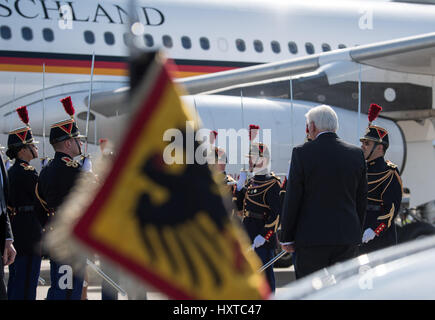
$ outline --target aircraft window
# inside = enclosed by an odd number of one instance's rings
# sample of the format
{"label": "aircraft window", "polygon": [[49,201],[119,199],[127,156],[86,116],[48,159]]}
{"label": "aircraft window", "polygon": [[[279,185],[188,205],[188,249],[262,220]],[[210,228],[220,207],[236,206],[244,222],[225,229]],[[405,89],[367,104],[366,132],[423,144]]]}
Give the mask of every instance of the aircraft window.
{"label": "aircraft window", "polygon": [[84,38],[86,43],[90,44],[94,44],[95,42],[95,37],[93,32],[88,30],[84,32]]}
{"label": "aircraft window", "polygon": [[11,29],[7,26],[1,26],[0,28],[0,32],[1,38],[6,39],[4,40],[9,40],[11,37]]}
{"label": "aircraft window", "polygon": [[52,30],[48,28],[44,28],[43,31],[43,36],[44,40],[48,42],[52,42],[54,39],[54,34]]}
{"label": "aircraft window", "polygon": [[192,45],[191,40],[189,37],[185,36],[184,35],[181,39],[182,44],[183,48],[187,49],[191,49]]}
{"label": "aircraft window", "polygon": [[254,40],[254,47],[255,51],[260,53],[263,52],[264,48],[263,47],[263,43],[259,40]]}
{"label": "aircraft window", "polygon": [[305,44],[306,52],[309,54],[314,54],[315,52],[315,51],[314,47],[312,43],[307,43]]}
{"label": "aircraft window", "polygon": [[279,52],[280,54],[281,50],[280,45],[278,41],[272,41],[271,43],[271,47],[273,52],[278,54]]}
{"label": "aircraft window", "polygon": [[347,47],[343,44],[339,44],[338,47],[339,49],[343,49]]}
{"label": "aircraft window", "polygon": [[167,35],[162,36],[163,44],[166,48],[172,48],[173,46],[173,42],[171,37]]}
{"label": "aircraft window", "polygon": [[209,50],[210,48],[210,44],[209,39],[205,37],[201,37],[200,40],[200,45],[203,50]]}
{"label": "aircraft window", "polygon": [[297,46],[295,42],[292,41],[288,43],[288,46],[290,53],[295,54],[297,54],[298,50]]}
{"label": "aircraft window", "polygon": [[22,30],[21,29],[23,39],[29,41],[33,39],[33,34],[32,29],[31,29],[28,27],[23,27]]}
{"label": "aircraft window", "polygon": [[115,37],[114,37],[113,33],[109,32],[105,32],[104,35],[104,39],[106,44],[109,45],[114,45],[115,41]]}
{"label": "aircraft window", "polygon": [[153,47],[154,45],[154,41],[153,36],[149,34],[145,34],[144,36],[145,44],[147,47]]}
{"label": "aircraft window", "polygon": [[236,45],[237,49],[241,52],[244,52],[246,50],[246,46],[245,41],[241,39],[237,39],[236,41]]}
{"label": "aircraft window", "polygon": [[329,44],[325,43],[323,43],[322,46],[322,51],[324,52],[331,51],[331,48]]}

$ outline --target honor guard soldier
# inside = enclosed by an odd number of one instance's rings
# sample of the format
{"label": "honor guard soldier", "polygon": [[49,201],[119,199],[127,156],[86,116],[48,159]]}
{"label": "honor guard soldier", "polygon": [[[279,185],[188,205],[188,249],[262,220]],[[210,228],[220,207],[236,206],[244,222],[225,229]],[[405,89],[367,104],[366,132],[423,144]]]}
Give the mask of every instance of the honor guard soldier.
{"label": "honor guard soldier", "polygon": [[[48,224],[74,185],[80,173],[80,164],[72,158],[81,155],[81,136],[73,117],[75,112],[71,100],[71,96],[61,100],[66,112],[71,116],[71,118],[51,125],[49,141],[55,152],[54,159],[46,166],[42,170],[38,182],[36,190],[36,194],[44,211],[43,217],[43,232],[50,232]],[[50,266],[51,286],[48,291],[47,300],[80,300],[83,286],[83,276],[86,263],[84,260],[82,267],[72,268],[70,266],[64,267],[56,261],[50,258]],[[65,286],[65,269],[72,278],[72,285]]]}
{"label": "honor guard soldier", "polygon": [[394,220],[398,213],[401,203],[403,189],[402,188],[402,183],[397,166],[391,162],[384,159],[385,153],[389,145],[389,138],[387,130],[378,126],[372,125],[372,123],[377,117],[382,108],[376,104],[372,104],[369,109],[369,125],[364,136],[360,139],[367,164],[368,186],[368,193],[367,212],[364,225],[364,231],[362,240],[361,253],[366,253],[393,245],[397,244],[397,239],[396,228]]}
{"label": "honor guard soldier", "polygon": [[10,132],[8,138],[8,149],[6,153],[9,158],[16,161],[8,170],[9,182],[9,193],[8,206],[13,235],[14,233],[14,245],[17,251],[17,255],[14,263],[9,266],[8,295],[8,300],[35,300],[41,264],[41,252],[40,248],[41,232],[41,226],[35,211],[35,188],[38,178],[38,174],[34,167],[29,165],[29,161],[38,157],[38,150],[35,144],[29,124],[29,119],[26,105],[17,109],[18,114],[25,126]]}
{"label": "honor guard soldier", "polygon": [[[280,190],[280,185],[279,178],[270,173],[268,169],[270,158],[269,150],[265,144],[261,143],[252,143],[250,147],[249,162],[250,168],[254,175],[240,191],[236,192],[238,209],[243,211],[243,224],[252,242],[252,247],[261,259],[263,265],[270,261],[273,257],[277,244],[276,230],[278,225],[279,217],[281,209],[279,196]],[[273,269],[273,265],[265,270],[267,279],[272,292],[275,292],[275,279]]]}

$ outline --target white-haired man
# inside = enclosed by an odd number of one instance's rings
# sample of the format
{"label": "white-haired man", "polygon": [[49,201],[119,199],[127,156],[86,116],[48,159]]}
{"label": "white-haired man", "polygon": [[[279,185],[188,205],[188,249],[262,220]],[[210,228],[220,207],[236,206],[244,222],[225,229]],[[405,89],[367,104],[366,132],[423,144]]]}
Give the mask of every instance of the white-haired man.
{"label": "white-haired man", "polygon": [[283,204],[280,241],[282,248],[288,252],[295,252],[295,265],[296,277],[300,278],[337,262],[343,261],[353,257],[357,254],[358,246],[361,242],[362,229],[364,221],[367,199],[367,186],[366,165],[363,152],[357,147],[342,141],[336,134],[338,127],[338,118],[332,107],[321,105],[310,110],[306,115],[306,129],[310,141],[293,149],[285,200]]}

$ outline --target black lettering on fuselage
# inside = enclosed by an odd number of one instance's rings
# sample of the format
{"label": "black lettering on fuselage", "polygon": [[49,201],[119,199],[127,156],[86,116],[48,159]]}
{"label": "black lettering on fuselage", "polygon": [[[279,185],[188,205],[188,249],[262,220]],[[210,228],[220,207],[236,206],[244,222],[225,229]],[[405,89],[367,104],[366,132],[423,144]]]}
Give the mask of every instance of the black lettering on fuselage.
{"label": "black lettering on fuselage", "polygon": [[73,5],[74,4],[70,1],[66,3],[70,6],[73,19],[73,21],[84,22],[88,22],[89,20],[89,16],[85,19],[80,19],[76,16],[75,11]]}
{"label": "black lettering on fuselage", "polygon": [[[113,20],[103,7],[99,4],[98,4],[93,22],[97,22],[97,17],[102,16],[106,17],[109,21],[109,23],[116,23]],[[98,13],[101,11],[104,13],[102,14]]]}
{"label": "black lettering on fuselage", "polygon": [[[8,17],[12,15],[12,10],[10,8],[3,4],[0,4],[0,10],[3,9],[6,10],[7,13],[6,14],[2,14],[1,11],[0,12],[0,17]],[[5,1],[8,2],[8,0]]]}
{"label": "black lettering on fuselage", "polygon": [[[156,26],[161,25],[164,23],[165,19],[163,13],[157,9],[150,7],[142,7],[143,12],[145,17],[146,22],[145,24],[149,26]],[[154,12],[158,14],[160,18],[160,20],[157,24],[153,18],[153,22],[150,18],[150,14],[153,12]],[[155,19],[155,14],[153,14],[153,15]]]}
{"label": "black lettering on fuselage", "polygon": [[52,19],[49,16],[48,12],[51,11],[56,11],[58,14],[60,19],[61,17],[62,19],[62,15],[60,10],[61,6],[60,1],[55,1],[57,8],[48,8],[45,3],[46,0],[40,0],[44,13],[44,19],[48,20]]}
{"label": "black lettering on fuselage", "polygon": [[[23,17],[29,19],[33,19],[39,16],[39,14],[37,14],[33,16],[29,16],[24,14],[21,9],[20,4],[20,2],[23,0],[16,0],[15,3],[15,9],[18,14]],[[35,4],[35,0],[26,0],[32,2],[34,4]]]}

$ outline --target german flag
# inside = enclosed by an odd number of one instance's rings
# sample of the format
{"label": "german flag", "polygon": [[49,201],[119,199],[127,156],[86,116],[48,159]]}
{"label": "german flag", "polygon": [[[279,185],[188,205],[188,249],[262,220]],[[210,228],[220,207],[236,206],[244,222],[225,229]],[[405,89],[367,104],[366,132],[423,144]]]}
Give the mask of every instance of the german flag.
{"label": "german flag", "polygon": [[[257,272],[261,262],[249,248],[249,242],[240,226],[231,220],[224,202],[220,189],[207,164],[168,164],[163,161],[164,150],[170,143],[162,138],[167,129],[179,129],[186,140],[186,122],[194,119],[180,101],[180,91],[173,83],[160,55],[154,54],[145,58],[146,71],[140,79],[136,77],[131,103],[135,112],[125,134],[112,167],[96,195],[74,227],[72,233],[89,250],[95,252],[127,273],[162,292],[172,299],[266,299],[270,292],[264,276]],[[186,141],[182,147],[184,160],[187,154]]]}

